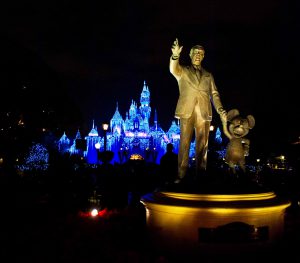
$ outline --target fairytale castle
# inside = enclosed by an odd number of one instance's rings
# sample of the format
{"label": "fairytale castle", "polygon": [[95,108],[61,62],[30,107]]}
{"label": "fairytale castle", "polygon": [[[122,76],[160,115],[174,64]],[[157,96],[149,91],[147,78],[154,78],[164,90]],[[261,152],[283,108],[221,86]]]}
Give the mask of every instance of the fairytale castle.
{"label": "fairytale castle", "polygon": [[[167,132],[163,131],[158,122],[156,109],[155,111],[152,125],[149,121],[151,116],[150,97],[150,91],[144,80],[143,87],[140,98],[140,107],[136,102],[132,100],[128,111],[124,120],[120,113],[117,104],[115,113],[110,121],[110,128],[106,134],[106,143],[104,136],[100,137],[96,126],[93,121],[91,132],[83,138],[78,130],[74,139],[70,140],[64,132],[58,143],[58,148],[60,152],[69,152],[71,155],[76,154],[84,157],[89,164],[99,164],[98,153],[104,151],[106,146],[106,150],[114,153],[111,163],[121,163],[125,162],[129,159],[143,159],[150,162],[159,163],[161,157],[166,151],[166,145],[171,142],[174,146],[174,152],[178,153],[180,134],[179,122],[172,121],[170,128]],[[222,140],[219,128],[216,133],[216,140]],[[190,156],[194,157],[194,141],[191,145]]]}

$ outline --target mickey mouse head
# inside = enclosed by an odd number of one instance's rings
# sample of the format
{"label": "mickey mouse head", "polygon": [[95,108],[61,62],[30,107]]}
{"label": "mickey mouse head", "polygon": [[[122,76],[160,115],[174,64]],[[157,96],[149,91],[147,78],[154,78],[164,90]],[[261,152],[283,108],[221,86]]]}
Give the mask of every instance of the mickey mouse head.
{"label": "mickey mouse head", "polygon": [[232,136],[236,138],[241,138],[245,136],[249,133],[249,130],[253,128],[255,125],[255,120],[253,116],[251,115],[249,115],[245,118],[241,117],[239,111],[236,109],[232,109],[234,110],[230,110],[227,115],[227,119],[229,122],[229,131]]}

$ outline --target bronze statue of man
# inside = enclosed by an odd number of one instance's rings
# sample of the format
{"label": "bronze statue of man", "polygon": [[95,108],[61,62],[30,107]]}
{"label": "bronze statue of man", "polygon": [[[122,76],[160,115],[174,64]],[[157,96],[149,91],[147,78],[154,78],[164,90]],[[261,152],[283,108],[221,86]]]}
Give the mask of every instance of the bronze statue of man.
{"label": "bronze statue of man", "polygon": [[178,183],[186,174],[189,163],[189,158],[190,144],[195,130],[196,158],[196,174],[206,171],[207,161],[208,139],[209,137],[210,125],[212,118],[212,103],[220,117],[222,122],[226,122],[227,113],[223,108],[217,88],[214,81],[213,75],[204,69],[201,65],[205,52],[204,47],[197,45],[192,47],[189,54],[191,61],[191,65],[185,66],[178,63],[183,46],[180,46],[177,38],[172,45],[172,55],[170,59],[169,68],[171,73],[177,80],[179,88],[179,97],[175,113],[175,117],[180,119],[180,144],[178,158],[178,179],[174,182]]}

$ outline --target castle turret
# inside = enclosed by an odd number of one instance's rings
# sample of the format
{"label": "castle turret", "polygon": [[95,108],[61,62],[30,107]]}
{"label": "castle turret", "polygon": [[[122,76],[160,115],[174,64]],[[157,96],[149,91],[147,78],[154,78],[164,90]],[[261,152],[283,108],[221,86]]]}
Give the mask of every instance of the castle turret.
{"label": "castle turret", "polygon": [[180,126],[177,124],[176,124],[175,120],[173,120],[171,125],[169,129],[166,134],[168,138],[169,142],[173,144],[174,149],[173,149],[175,153],[178,153],[180,140]]}
{"label": "castle turret", "polygon": [[112,134],[114,134],[118,136],[120,136],[123,131],[124,120],[119,112],[118,108],[118,104],[117,102],[116,110],[110,122],[110,126],[111,128]]}
{"label": "castle turret", "polygon": [[74,140],[72,146],[70,148],[69,152],[72,154],[81,154],[81,151],[85,151],[86,149],[86,141],[84,140],[82,140],[81,134],[79,130],[80,129],[78,129]]}
{"label": "castle turret", "polygon": [[93,121],[93,125],[91,130],[88,135],[84,138],[87,140],[87,154],[86,156],[89,164],[94,164],[98,163],[98,157],[97,152],[96,145],[99,141],[100,137],[99,136],[97,129],[94,124],[94,119]]}
{"label": "castle turret", "polygon": [[93,121],[93,125],[91,130],[88,135],[88,136],[93,137],[98,136],[98,132],[97,129],[94,124],[94,119]]}
{"label": "castle turret", "polygon": [[151,112],[150,101],[150,92],[147,85],[146,84],[145,80],[144,83],[143,89],[141,94],[140,99],[141,106],[139,107],[142,117],[146,118],[145,117],[149,120]]}
{"label": "castle turret", "polygon": [[223,143],[222,142],[222,139],[221,132],[219,128],[220,127],[218,127],[215,134],[215,141],[219,144]]}
{"label": "castle turret", "polygon": [[61,138],[59,139],[58,144],[58,150],[63,153],[68,151],[68,150],[70,146],[70,140],[67,136],[65,132],[64,132]]}
{"label": "castle turret", "polygon": [[77,139],[81,139],[81,134],[78,128],[75,138],[75,141]]}
{"label": "castle turret", "polygon": [[134,119],[136,117],[137,113],[137,108],[136,103],[132,100],[129,111],[129,117],[130,119]]}

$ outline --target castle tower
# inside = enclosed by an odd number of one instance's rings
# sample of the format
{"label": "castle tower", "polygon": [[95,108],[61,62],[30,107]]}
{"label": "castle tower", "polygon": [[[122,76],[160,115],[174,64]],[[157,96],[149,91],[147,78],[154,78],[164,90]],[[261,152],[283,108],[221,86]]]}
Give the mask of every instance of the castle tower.
{"label": "castle tower", "polygon": [[143,118],[147,118],[149,120],[151,112],[150,101],[150,92],[147,85],[146,84],[145,80],[144,83],[143,89],[141,94],[140,99],[141,106],[139,107],[140,111],[141,114]]}
{"label": "castle tower", "polygon": [[81,139],[81,134],[78,128],[75,138],[75,141],[77,139]]}
{"label": "castle tower", "polygon": [[134,119],[136,117],[137,113],[137,108],[136,104],[132,99],[132,102],[130,106],[129,113],[129,117],[130,119]]}
{"label": "castle tower", "polygon": [[223,143],[222,142],[222,139],[221,132],[219,128],[220,127],[218,127],[215,134],[215,141],[219,144]]}
{"label": "castle tower", "polygon": [[70,146],[70,140],[67,136],[65,132],[64,132],[62,136],[58,142],[58,150],[63,153],[68,151],[68,150]]}
{"label": "castle tower", "polygon": [[119,112],[118,108],[118,104],[117,102],[116,110],[110,122],[110,126],[111,128],[112,134],[119,136],[120,136],[123,131],[124,120]]}
{"label": "castle tower", "polygon": [[85,140],[82,140],[81,134],[78,128],[72,147],[71,145],[70,149],[70,153],[73,154],[80,154],[81,152],[86,150]]}
{"label": "castle tower", "polygon": [[94,124],[94,119],[93,121],[93,125],[91,130],[88,135],[84,138],[87,140],[87,155],[86,155],[88,163],[92,164],[96,164],[98,163],[98,159],[97,150],[95,146],[99,141],[99,135],[97,129]]}
{"label": "castle tower", "polygon": [[173,144],[175,154],[176,153],[178,153],[180,140],[180,128],[179,124],[176,124],[175,120],[173,120],[171,125],[167,133],[167,136],[171,143]]}

